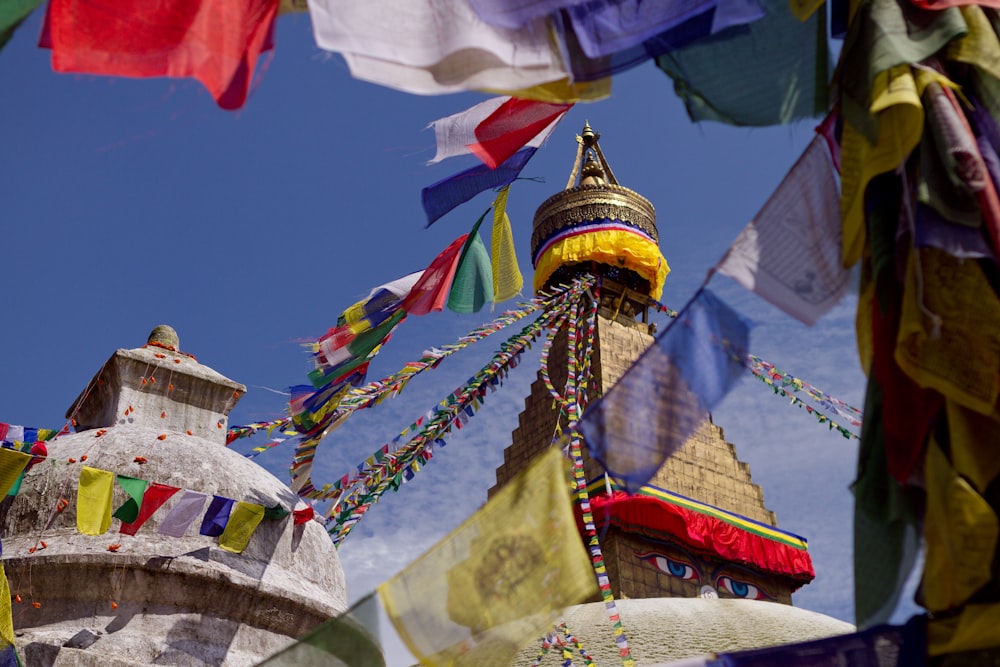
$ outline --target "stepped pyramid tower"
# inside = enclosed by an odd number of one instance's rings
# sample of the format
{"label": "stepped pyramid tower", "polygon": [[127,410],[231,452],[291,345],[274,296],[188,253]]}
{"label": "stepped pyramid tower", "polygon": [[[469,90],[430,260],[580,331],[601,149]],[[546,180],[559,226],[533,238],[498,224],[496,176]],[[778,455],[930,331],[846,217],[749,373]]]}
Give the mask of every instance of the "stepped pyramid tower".
{"label": "stepped pyramid tower", "polygon": [[[778,529],[775,514],[765,506],[762,489],[752,481],[749,465],[738,458],[735,448],[709,417],[675,455],[668,459],[645,488],[635,496],[624,496],[598,463],[585,455],[584,464],[599,532],[605,527],[601,545],[613,595],[620,599],[690,597],[759,599],[791,604],[791,593],[814,576],[804,539]],[[566,188],[541,204],[534,217],[531,247],[536,292],[586,273],[600,278],[600,296],[589,392],[592,399],[608,391],[653,341],[654,328],[649,323],[648,311],[660,294],[669,268],[659,249],[654,207],[645,197],[619,184],[600,148],[598,134],[587,125],[578,139],[577,159]],[[530,391],[490,495],[514,477],[529,461],[552,444],[554,435],[567,424],[555,409],[540,372]],[[549,375],[555,387],[564,387],[567,379],[566,330],[557,333],[549,359]]]}
{"label": "stepped pyramid tower", "polygon": [[[17,495],[2,504],[4,565],[16,603],[12,605],[17,649],[29,666],[253,665],[347,607],[345,580],[337,553],[324,528],[286,485],[249,459],[225,447],[228,414],[247,389],[181,351],[176,333],[169,327],[157,327],[142,348],[116,350],[66,413],[78,430],[48,442],[48,457],[26,472]],[[268,510],[241,552],[221,546],[219,531],[205,530],[203,520],[218,498],[255,504]],[[125,476],[177,490],[134,534],[120,533],[121,521],[110,517],[111,508],[119,508],[130,499],[122,485]],[[84,467],[113,487],[113,497],[104,499],[107,525],[81,532],[78,514],[90,515],[78,490]],[[176,506],[199,498],[203,500],[192,524],[161,532]]]}

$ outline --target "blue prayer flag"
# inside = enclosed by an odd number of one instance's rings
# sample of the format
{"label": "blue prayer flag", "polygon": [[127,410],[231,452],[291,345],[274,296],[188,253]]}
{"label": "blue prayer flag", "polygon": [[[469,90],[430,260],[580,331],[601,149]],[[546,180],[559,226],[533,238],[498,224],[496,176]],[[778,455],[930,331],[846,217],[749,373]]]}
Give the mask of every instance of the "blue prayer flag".
{"label": "blue prayer flag", "polygon": [[229,519],[230,513],[235,501],[221,496],[214,496],[203,519],[200,530],[200,534],[208,536],[221,536]]}
{"label": "blue prayer flag", "polygon": [[422,203],[428,219],[427,227],[459,205],[466,202],[487,189],[502,187],[511,183],[517,178],[520,172],[535,153],[536,148],[530,147],[519,151],[493,170],[482,164],[446,178],[422,190]]}
{"label": "blue prayer flag", "polygon": [[678,450],[708,416],[709,411],[722,399],[743,372],[751,325],[709,290],[702,289],[671,324],[608,392],[585,412],[577,428],[583,434],[591,455],[603,465],[613,477],[622,481],[629,492],[637,492],[653,475],[668,457]]}

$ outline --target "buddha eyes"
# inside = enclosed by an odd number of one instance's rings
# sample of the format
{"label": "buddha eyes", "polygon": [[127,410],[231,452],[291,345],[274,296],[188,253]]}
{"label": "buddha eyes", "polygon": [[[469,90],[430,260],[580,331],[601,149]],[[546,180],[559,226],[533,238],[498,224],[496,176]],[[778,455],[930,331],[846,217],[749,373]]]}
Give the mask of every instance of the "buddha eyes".
{"label": "buddha eyes", "polygon": [[698,581],[700,578],[698,573],[693,566],[680,560],[674,559],[655,552],[650,552],[645,554],[637,554],[639,558],[651,563],[660,570],[674,577],[684,580],[691,580]]}
{"label": "buddha eyes", "polygon": [[765,600],[769,597],[762,592],[760,588],[752,584],[732,578],[728,576],[720,576],[717,580],[716,585],[717,589],[727,592],[736,597],[741,598],[757,600]]}

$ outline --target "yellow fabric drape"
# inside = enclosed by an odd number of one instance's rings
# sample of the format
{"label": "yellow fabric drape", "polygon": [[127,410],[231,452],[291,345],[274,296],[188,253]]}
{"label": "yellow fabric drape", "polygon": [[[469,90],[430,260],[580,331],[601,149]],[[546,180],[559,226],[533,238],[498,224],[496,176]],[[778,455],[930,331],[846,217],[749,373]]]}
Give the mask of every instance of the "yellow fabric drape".
{"label": "yellow fabric drape", "polygon": [[111,522],[113,489],[115,480],[115,474],[111,472],[92,468],[85,466],[80,471],[77,504],[77,528],[79,532],[88,535],[101,535],[109,529]]}
{"label": "yellow fabric drape", "polygon": [[506,213],[506,208],[509,191],[509,186],[505,186],[500,191],[493,205],[494,211],[491,241],[493,290],[495,303],[506,301],[520,294],[523,286],[523,278],[517,260],[510,220]]}
{"label": "yellow fabric drape", "polygon": [[10,449],[0,448],[0,498],[5,497],[21,475],[32,458],[30,454],[20,452]]}
{"label": "yellow fabric drape", "polygon": [[225,528],[219,540],[219,548],[235,553],[241,553],[247,546],[251,537],[263,518],[265,509],[262,505],[239,501],[232,511]]}

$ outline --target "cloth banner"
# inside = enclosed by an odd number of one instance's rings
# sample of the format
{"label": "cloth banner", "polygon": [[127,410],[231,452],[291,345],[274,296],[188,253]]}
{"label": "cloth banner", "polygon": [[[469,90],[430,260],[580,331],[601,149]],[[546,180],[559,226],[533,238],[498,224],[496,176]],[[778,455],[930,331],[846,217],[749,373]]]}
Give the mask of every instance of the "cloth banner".
{"label": "cloth banner", "polygon": [[469,150],[492,169],[497,168],[546,129],[550,131],[572,106],[572,104],[555,104],[511,97],[474,128],[476,142],[469,145]]}
{"label": "cloth banner", "polygon": [[181,489],[180,488],[157,483],[153,483],[145,492],[142,498],[137,517],[131,522],[122,522],[120,529],[121,534],[135,535],[139,528],[168,500]]}
{"label": "cloth banner", "polygon": [[10,449],[0,448],[0,498],[7,495],[8,493],[20,479],[32,457],[28,454]]}
{"label": "cloth banner", "polygon": [[22,23],[42,2],[42,0],[8,0],[0,5],[0,48],[2,48],[10,39],[15,31]]}
{"label": "cloth banner", "polygon": [[448,308],[454,312],[463,313],[478,312],[485,304],[494,300],[492,268],[489,255],[479,233],[479,228],[489,211],[488,208],[474,225],[461,252],[454,278],[448,297]]}
{"label": "cloth banner", "polygon": [[494,170],[485,165],[479,165],[445,178],[423,189],[421,194],[423,207],[428,219],[427,228],[450,211],[488,189],[506,186],[515,180],[537,149],[533,148],[526,148],[517,152],[509,159]]}
{"label": "cloth banner", "polygon": [[122,4],[116,0],[51,0],[40,46],[52,48],[52,66],[55,71],[142,78],[155,77],[193,77],[204,85],[223,109],[239,109],[247,99],[258,56],[272,48],[273,29],[279,3],[272,0],[247,0],[240,2],[225,0],[165,0],[149,6]]}
{"label": "cloth banner", "polygon": [[12,616],[11,602],[12,596],[10,591],[9,584],[2,561],[0,561],[0,667],[22,667],[16,651],[15,638]]}
{"label": "cloth banner", "polygon": [[849,274],[843,267],[840,257],[841,241],[840,237],[841,225],[838,188],[832,164],[822,138],[815,137],[756,216],[739,235],[717,267],[719,272],[732,278],[788,314],[811,326],[840,300],[848,288]]}
{"label": "cloth banner", "polygon": [[434,121],[426,127],[435,129],[436,151],[435,156],[426,164],[435,164],[447,158],[470,153],[469,145],[476,142],[475,128],[510,98],[509,96],[500,96],[490,98],[463,111]]}
{"label": "cloth banner", "polygon": [[401,308],[408,314],[417,315],[425,315],[431,312],[440,311],[445,307],[463,246],[469,234],[465,234],[456,239],[436,257],[424,272],[403,301]]}
{"label": "cloth banner", "polygon": [[426,666],[509,664],[528,639],[543,635],[563,608],[583,601],[598,593],[593,570],[578,534],[568,494],[568,466],[559,448],[551,448],[464,523],[399,574],[378,587],[378,593],[388,615],[411,652]]}
{"label": "cloth banner", "polygon": [[565,78],[567,73],[550,41],[545,19],[541,18],[515,30],[497,28],[481,21],[467,2],[440,2],[433,0],[382,0],[360,3],[345,3],[334,0],[308,0],[316,43],[323,49],[342,53],[354,77],[416,94],[441,94],[467,90],[515,90]]}
{"label": "cloth banner", "polygon": [[239,501],[232,511],[219,540],[219,547],[234,553],[242,553],[248,544],[250,539],[264,517],[265,509],[262,505]]}
{"label": "cloth banner", "polygon": [[744,361],[748,347],[750,324],[707,289],[703,288],[605,395],[590,405],[578,424],[591,454],[613,477],[622,481],[629,492],[637,492],[652,476],[665,460],[683,445],[744,372]]}
{"label": "cloth banner", "polygon": [[130,523],[136,520],[139,515],[142,499],[148,485],[148,481],[117,474],[117,479],[119,484],[125,491],[129,499],[118,508],[113,514],[112,517],[118,519],[124,523]]}
{"label": "cloth banner", "polygon": [[494,302],[501,302],[511,299],[520,294],[523,286],[523,278],[518,265],[510,220],[506,212],[506,208],[509,191],[509,185],[500,190],[494,204],[494,215],[491,241],[492,259],[493,297]]}
{"label": "cloth banner", "polygon": [[158,533],[178,538],[183,537],[187,530],[201,512],[207,499],[207,494],[190,490],[185,490],[183,495],[174,505],[171,510],[160,524]]}
{"label": "cloth banner", "polygon": [[214,537],[220,536],[224,531],[235,501],[231,499],[215,495],[212,499],[202,521],[200,529],[200,534],[207,536]]}
{"label": "cloth banner", "polygon": [[100,535],[106,532],[110,526],[111,522],[113,486],[115,479],[114,473],[83,466],[80,472],[79,479],[77,505],[77,530],[81,533],[88,535]]}
{"label": "cloth banner", "polygon": [[386,667],[379,639],[379,618],[380,606],[375,594],[371,593],[357,602],[347,611],[326,621],[284,649],[260,663],[257,667],[299,667],[311,665],[339,665],[365,667]]}
{"label": "cloth banner", "polygon": [[788,0],[761,0],[766,16],[735,31],[721,34],[715,39],[703,40],[659,56],[656,64],[674,80],[675,90],[683,100],[689,115],[693,121],[711,120],[734,125],[763,126],[782,124],[824,113],[827,109],[828,50],[826,44],[825,13],[818,12],[804,22],[793,16],[788,7]]}

